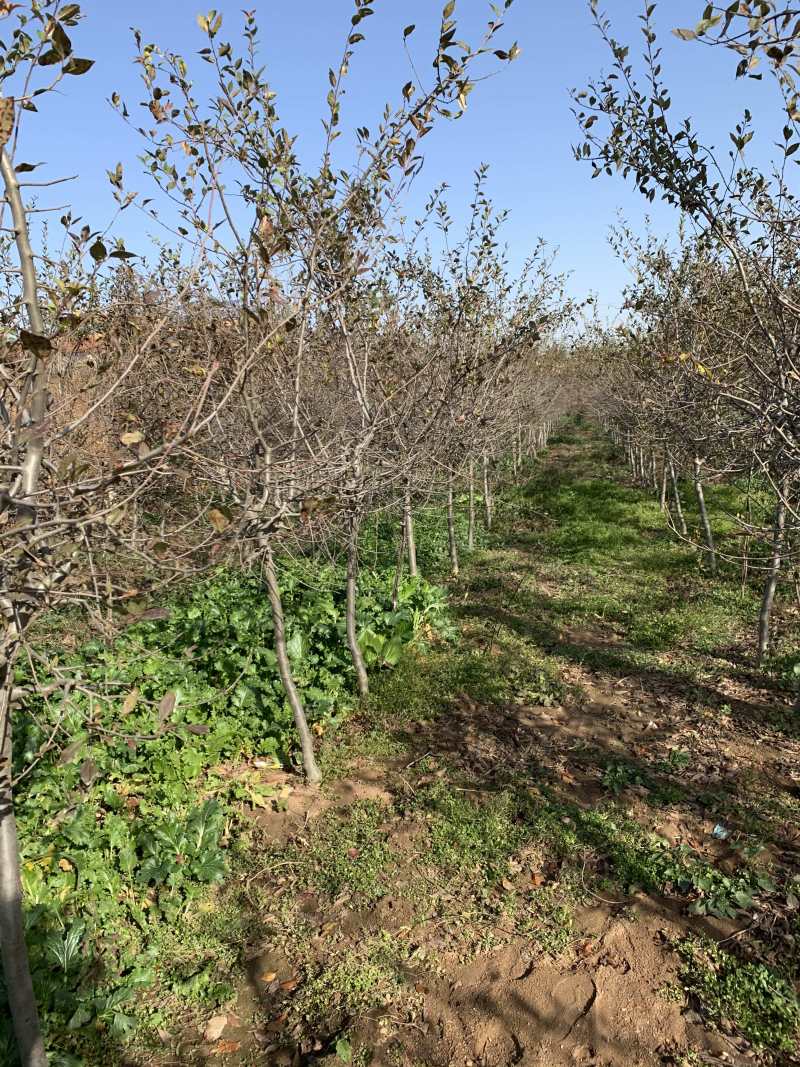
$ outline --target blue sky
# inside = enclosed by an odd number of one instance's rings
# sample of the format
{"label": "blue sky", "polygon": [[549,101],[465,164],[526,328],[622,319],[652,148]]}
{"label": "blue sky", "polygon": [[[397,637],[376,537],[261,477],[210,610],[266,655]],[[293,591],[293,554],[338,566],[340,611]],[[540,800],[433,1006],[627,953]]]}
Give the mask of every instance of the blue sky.
{"label": "blue sky", "polygon": [[[489,191],[497,205],[512,212],[506,235],[514,261],[521,262],[540,236],[559,251],[559,266],[572,273],[570,289],[576,296],[597,292],[602,312],[612,314],[626,275],[607,247],[607,232],[620,210],[639,228],[648,210],[658,231],[667,231],[676,221],[666,207],[650,207],[620,179],[591,179],[589,166],[574,161],[570,148],[577,138],[568,92],[608,65],[606,50],[593,27],[584,0],[515,0],[500,40],[518,41],[523,53],[516,62],[476,88],[462,120],[441,124],[425,142],[425,166],[408,201],[411,214],[435,184],[447,180],[454,215],[468,201],[474,168],[486,161],[490,166]],[[88,76],[64,79],[58,95],[45,101],[39,116],[27,116],[17,159],[47,162],[36,177],[79,172],[79,182],[41,197],[40,204],[68,202],[94,228],[102,228],[114,208],[105,171],[123,162],[128,186],[150,196],[153,188],[136,161],[142,145],[107,102],[112,90],[119,90],[135,116],[141,98],[130,27],[135,24],[147,40],[184,54],[202,78],[204,64],[192,57],[204,42],[195,17],[208,9],[195,0],[139,0],[135,6],[118,0],[83,0],[85,20],[72,34],[76,54],[97,61]],[[274,86],[285,127],[299,135],[300,153],[312,157],[320,141],[328,67],[336,65],[352,11],[351,0],[216,0],[225,22],[220,39],[236,41],[243,6],[256,7],[262,31],[263,58]],[[770,80],[736,82],[732,55],[679,41],[669,32],[675,26],[692,25],[701,17],[702,0],[664,0],[656,11],[664,50],[665,77],[672,90],[674,115],[690,114],[708,140],[722,147],[744,106],[766,119],[770,136],[755,140],[749,150],[758,160],[782,126],[776,92]],[[368,39],[358,47],[343,116],[345,125],[373,125],[386,100],[394,100],[410,75],[402,44],[402,27],[414,22],[413,51],[425,63],[434,50],[441,6],[438,0],[375,0],[375,15],[361,26]],[[617,37],[639,47],[638,0],[608,0],[605,6]],[[459,36],[473,41],[489,12],[484,0],[459,0],[456,11],[462,24]],[[149,233],[158,231],[133,209],[125,214],[122,227],[130,249],[146,253]]]}

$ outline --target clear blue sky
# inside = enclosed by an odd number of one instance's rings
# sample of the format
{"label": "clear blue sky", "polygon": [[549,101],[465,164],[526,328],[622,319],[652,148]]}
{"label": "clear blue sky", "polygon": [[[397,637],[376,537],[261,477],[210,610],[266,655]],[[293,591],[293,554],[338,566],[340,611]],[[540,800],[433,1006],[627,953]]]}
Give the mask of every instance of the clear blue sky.
{"label": "clear blue sky", "polygon": [[[649,209],[657,231],[671,226],[674,217],[663,207],[646,208],[642,199],[619,179],[591,179],[589,166],[575,163],[570,150],[577,137],[567,92],[609,64],[607,54],[592,25],[584,0],[515,0],[501,39],[519,42],[523,55],[496,77],[478,86],[461,121],[441,125],[425,142],[426,164],[411,196],[411,212],[438,181],[448,181],[454,214],[467,202],[474,168],[484,161],[491,165],[489,190],[498,205],[512,211],[507,236],[514,260],[521,261],[540,235],[560,250],[559,265],[573,274],[570,288],[577,296],[596,291],[603,309],[612,310],[626,275],[606,246],[607,231],[620,209],[638,226]],[[86,19],[72,34],[76,54],[97,60],[88,76],[64,79],[59,97],[45,101],[40,116],[27,116],[18,159],[47,161],[36,177],[79,172],[81,181],[60,191],[47,190],[40,203],[69,201],[92,227],[102,227],[114,208],[105,171],[122,161],[129,186],[149,195],[153,189],[136,162],[141,145],[107,102],[112,90],[120,90],[134,116],[141,97],[130,26],[136,25],[147,40],[184,54],[202,78],[203,63],[192,58],[203,41],[195,16],[208,10],[195,0],[83,0]],[[301,153],[313,153],[319,143],[328,67],[336,65],[352,9],[350,0],[216,0],[225,22],[220,39],[236,41],[243,6],[256,7],[262,29],[263,57],[274,85],[284,125],[298,134]],[[782,126],[775,88],[766,76],[763,83],[734,81],[732,55],[679,41],[669,32],[674,26],[692,25],[700,18],[703,0],[663,0],[656,15],[663,34],[665,76],[673,91],[673,114],[690,114],[707,139],[721,147],[745,104],[767,119],[772,138]],[[368,39],[358,47],[343,117],[345,124],[373,126],[386,100],[395,100],[409,73],[401,42],[403,25],[417,23],[413,51],[427,62],[435,44],[441,5],[437,0],[375,0],[375,15],[361,26]],[[638,0],[607,0],[605,7],[620,38],[639,48]],[[463,25],[459,36],[473,42],[489,11],[483,0],[458,0],[457,12]],[[146,253],[152,224],[131,209],[125,216],[124,235],[131,250]],[[769,137],[752,142],[754,156],[769,151]]]}

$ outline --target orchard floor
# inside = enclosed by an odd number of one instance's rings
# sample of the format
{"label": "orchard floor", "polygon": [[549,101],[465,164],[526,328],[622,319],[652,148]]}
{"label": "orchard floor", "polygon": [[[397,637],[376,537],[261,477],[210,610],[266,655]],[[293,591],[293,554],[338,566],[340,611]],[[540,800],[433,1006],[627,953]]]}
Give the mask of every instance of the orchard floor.
{"label": "orchard floor", "polygon": [[[253,813],[251,839],[233,876],[193,921],[236,944],[241,964],[233,995],[222,1009],[186,1011],[126,1061],[130,1064],[373,1064],[383,1067],[613,1066],[800,1063],[796,992],[800,969],[800,717],[778,675],[754,668],[755,589],[742,591],[736,574],[712,582],[695,554],[668,533],[656,503],[628,483],[603,441],[566,436],[528,474],[529,481],[499,512],[493,546],[471,558],[451,592],[462,638],[421,649],[376,683],[368,707],[337,736],[322,740],[326,785],[316,793],[275,772],[276,810]],[[778,620],[779,651],[798,644],[798,614],[787,608]]]}

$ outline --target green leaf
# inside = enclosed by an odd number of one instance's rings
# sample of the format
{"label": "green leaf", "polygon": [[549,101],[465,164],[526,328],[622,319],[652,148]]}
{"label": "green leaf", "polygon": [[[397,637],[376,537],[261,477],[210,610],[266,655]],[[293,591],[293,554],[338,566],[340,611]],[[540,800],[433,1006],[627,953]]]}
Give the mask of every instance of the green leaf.
{"label": "green leaf", "polygon": [[352,1047],[350,1042],[345,1038],[340,1038],[336,1044],[336,1054],[341,1061],[345,1063],[350,1063],[352,1059]]}

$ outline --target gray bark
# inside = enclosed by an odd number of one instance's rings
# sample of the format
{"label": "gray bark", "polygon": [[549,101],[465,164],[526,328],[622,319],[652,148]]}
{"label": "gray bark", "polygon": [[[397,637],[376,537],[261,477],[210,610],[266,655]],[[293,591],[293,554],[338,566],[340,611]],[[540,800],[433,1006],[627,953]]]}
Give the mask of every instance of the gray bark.
{"label": "gray bark", "polygon": [[401,582],[406,550],[406,531],[405,522],[401,520],[400,538],[399,538],[392,592],[392,610],[396,611],[398,606],[399,590],[400,580]]}
{"label": "gray bark", "polygon": [[701,473],[701,461],[700,457],[694,457],[694,482],[702,526],[704,533],[708,563],[712,575],[717,574],[717,560],[713,534],[706,505]]}
{"label": "gray bark", "polygon": [[[46,1067],[47,1061],[37,1009],[24,934],[19,849],[13,802],[12,769],[11,673],[16,643],[5,640],[3,651],[2,677],[0,681],[0,950],[14,1031],[23,1067]],[[27,438],[23,463],[20,503],[25,502],[26,521],[35,524],[35,503],[44,450],[43,424],[47,409],[47,370],[44,361],[36,351],[30,351],[30,399],[26,409]],[[3,148],[0,152],[0,170],[11,212],[23,283],[23,299],[26,306],[31,333],[43,337],[45,329],[39,301],[35,262],[29,238],[27,219],[17,176],[8,153]],[[2,605],[12,613],[5,621],[8,628],[18,626],[14,605]]]}
{"label": "gray bark", "polygon": [[686,523],[681,501],[679,487],[673,461],[670,455],[667,453],[667,461],[670,479],[672,487],[676,514],[680,531],[683,537],[688,537],[688,528]]}
{"label": "gray bark", "polygon": [[404,495],[403,508],[403,516],[405,536],[405,541],[408,554],[409,568],[409,573],[411,577],[417,577],[419,573],[417,559],[410,488],[406,487]]}
{"label": "gray bark", "polygon": [[468,513],[468,549],[470,552],[474,551],[475,545],[475,490],[474,467],[474,460],[470,457],[468,471],[468,490],[469,494]]}
{"label": "gray bark", "polygon": [[13,803],[11,769],[12,747],[12,732],[10,708],[11,682],[9,673],[5,672],[4,683],[0,692],[0,944],[5,982],[18,1050],[23,1067],[46,1067],[47,1059],[41,1034],[24,933],[21,875],[19,860],[19,849]]}
{"label": "gray bark", "polygon": [[493,515],[490,480],[489,475],[489,463],[487,454],[484,451],[482,460],[483,474],[483,493],[484,515],[485,525],[487,530],[491,530]]}
{"label": "gray bark", "polygon": [[758,639],[758,662],[761,663],[769,648],[771,615],[780,571],[782,563],[786,518],[786,502],[782,493],[776,506],[773,535],[773,550],[762,596],[759,618]]}
{"label": "gray bark", "polygon": [[356,619],[358,568],[358,538],[360,518],[353,513],[350,518],[347,559],[346,596],[346,625],[347,641],[354,667],[359,695],[365,698],[369,693],[369,682],[364,659],[357,638],[357,624]]}
{"label": "gray bark", "polygon": [[455,527],[454,506],[453,476],[451,475],[448,487],[447,506],[447,515],[448,535],[451,570],[452,577],[458,577],[459,573],[459,561]]}
{"label": "gray bark", "polygon": [[274,647],[282,684],[291,708],[300,740],[304,771],[308,782],[315,785],[321,781],[322,776],[315,758],[313,740],[307,721],[304,707],[294,679],[286,645],[284,616],[281,596],[271,548],[267,547],[264,557],[264,570],[274,629]]}

